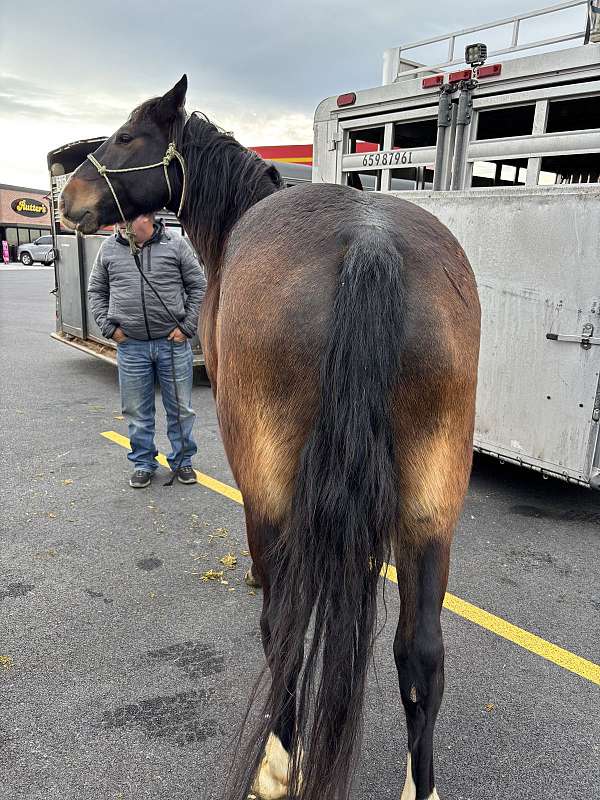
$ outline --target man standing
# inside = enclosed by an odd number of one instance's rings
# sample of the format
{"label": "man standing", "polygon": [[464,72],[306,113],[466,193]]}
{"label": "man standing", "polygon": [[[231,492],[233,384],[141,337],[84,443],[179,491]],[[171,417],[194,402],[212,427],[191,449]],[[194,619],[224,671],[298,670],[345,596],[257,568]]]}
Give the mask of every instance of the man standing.
{"label": "man standing", "polygon": [[[156,467],[154,382],[158,381],[167,418],[167,432],[172,449],[167,457],[171,469],[181,483],[192,484],[197,482],[191,460],[197,449],[192,433],[195,415],[191,407],[193,372],[193,357],[189,340],[196,332],[199,310],[207,286],[203,270],[187,241],[182,237],[168,233],[162,223],[157,223],[153,213],[137,217],[132,224],[143,275],[137,269],[122,225],[101,246],[90,277],[88,292],[92,313],[104,336],[117,341],[117,360],[123,413],[128,423],[131,448],[128,458],[136,466],[128,484],[135,489],[149,486]],[[165,304],[165,309],[151,285]]]}

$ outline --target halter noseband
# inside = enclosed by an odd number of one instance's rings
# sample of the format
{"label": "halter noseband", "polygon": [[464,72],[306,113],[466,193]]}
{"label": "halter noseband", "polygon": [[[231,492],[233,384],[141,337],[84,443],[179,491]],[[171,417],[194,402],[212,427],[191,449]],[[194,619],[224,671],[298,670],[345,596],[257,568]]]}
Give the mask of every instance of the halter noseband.
{"label": "halter noseband", "polygon": [[88,154],[87,157],[97,170],[99,175],[105,179],[114,199],[123,221],[126,225],[126,230],[132,251],[134,252],[135,245],[129,223],[126,219],[116,193],[107,174],[125,173],[140,171],[154,168],[163,167],[164,173],[169,195],[167,204],[171,201],[172,195],[171,185],[168,174],[168,167],[174,157],[178,160],[182,168],[183,180],[181,197],[177,215],[179,218],[181,214],[186,193],[186,173],[185,162],[182,155],[177,150],[175,141],[169,143],[164,156],[162,160],[153,164],[128,168],[114,169],[110,169],[98,161],[93,154]]}

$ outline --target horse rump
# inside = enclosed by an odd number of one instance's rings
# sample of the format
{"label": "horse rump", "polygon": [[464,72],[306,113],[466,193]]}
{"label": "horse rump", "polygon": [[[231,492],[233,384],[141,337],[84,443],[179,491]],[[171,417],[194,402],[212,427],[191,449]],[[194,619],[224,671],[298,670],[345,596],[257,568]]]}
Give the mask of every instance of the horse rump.
{"label": "horse rump", "polygon": [[[404,281],[402,256],[391,235],[381,228],[363,227],[351,236],[342,262],[320,369],[320,403],[316,421],[301,454],[289,516],[273,555],[269,620],[270,633],[268,659],[272,679],[264,711],[247,757],[239,761],[241,773],[229,798],[245,800],[275,722],[290,715],[290,702],[295,702],[292,687],[298,686],[295,720],[287,744],[290,758],[288,796],[302,800],[345,800],[348,795],[354,757],[361,735],[364,689],[375,629],[378,577],[389,555],[391,535],[397,518],[399,503],[392,412],[393,392],[398,383],[403,340]],[[304,659],[306,635],[312,616],[314,620]]]}

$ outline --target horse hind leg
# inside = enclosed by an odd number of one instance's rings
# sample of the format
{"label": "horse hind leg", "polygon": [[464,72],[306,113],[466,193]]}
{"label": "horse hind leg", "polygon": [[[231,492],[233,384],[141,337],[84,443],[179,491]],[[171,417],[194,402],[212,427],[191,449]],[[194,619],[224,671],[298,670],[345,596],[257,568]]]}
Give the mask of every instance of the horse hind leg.
{"label": "horse hind leg", "polygon": [[[476,384],[472,383],[449,384],[443,396],[432,394],[429,405],[421,401],[402,406],[398,439],[398,474],[400,485],[400,516],[393,543],[400,597],[400,613],[394,643],[394,656],[406,719],[408,738],[407,773],[401,800],[439,800],[435,785],[433,755],[433,731],[444,691],[444,647],[440,617],[447,585],[451,542],[468,486],[471,469]],[[423,422],[420,430],[414,431],[414,419]],[[421,387],[420,396],[427,398],[427,392]],[[422,411],[430,407],[429,419]]]}
{"label": "horse hind leg", "polygon": [[[262,800],[281,800],[289,795],[291,776],[291,759],[290,755],[296,716],[296,689],[302,661],[302,653],[298,653],[297,666],[291,671],[283,688],[286,700],[280,705],[281,711],[272,721],[272,727],[268,737],[263,755],[253,783],[252,790]],[[267,662],[271,665],[270,638],[271,630],[277,611],[277,594],[270,585],[266,591],[263,582],[263,612],[261,618],[261,629]],[[302,782],[301,771],[299,767],[297,781]],[[301,759],[301,754],[297,757]]]}
{"label": "horse hind leg", "polygon": [[[290,758],[289,753],[295,721],[296,685],[300,667],[298,671],[292,675],[286,688],[289,698],[281,715],[273,720],[272,729],[268,737],[263,754],[252,784],[252,793],[264,800],[281,800],[289,796]],[[271,665],[271,654],[270,650],[271,628],[276,618],[278,603],[278,592],[273,584],[275,565],[273,558],[274,546],[280,534],[280,527],[271,523],[257,521],[246,505],[245,509],[248,540],[253,560],[251,571],[252,578],[263,590],[263,604],[260,622],[261,636],[266,660]]]}
{"label": "horse hind leg", "polygon": [[401,697],[406,713],[408,740],[407,773],[401,800],[439,800],[435,786],[433,764],[433,732],[444,689],[444,651],[440,621],[440,614],[447,578],[449,543],[437,540],[431,540],[419,546],[403,549],[396,555],[401,606],[401,612],[394,642],[394,655],[397,668]]}
{"label": "horse hind leg", "polygon": [[406,715],[408,739],[407,775],[401,800],[439,800],[435,785],[433,759],[433,741],[434,727],[444,691],[444,651],[440,615],[447,584],[451,541],[468,483],[471,460],[468,420],[463,417],[420,442],[415,441],[400,463],[402,508],[394,546],[401,607],[394,643],[394,655],[397,668],[401,696]]}
{"label": "horse hind leg", "polygon": [[[296,687],[299,670],[290,678],[285,689],[289,698],[286,710],[277,718],[273,720],[273,725],[268,737],[263,755],[252,785],[252,792],[263,800],[281,800],[289,796],[291,777],[291,758],[290,754],[292,734],[295,721]],[[299,764],[297,784],[302,782],[301,770]],[[302,757],[301,752],[298,757],[299,763]]]}

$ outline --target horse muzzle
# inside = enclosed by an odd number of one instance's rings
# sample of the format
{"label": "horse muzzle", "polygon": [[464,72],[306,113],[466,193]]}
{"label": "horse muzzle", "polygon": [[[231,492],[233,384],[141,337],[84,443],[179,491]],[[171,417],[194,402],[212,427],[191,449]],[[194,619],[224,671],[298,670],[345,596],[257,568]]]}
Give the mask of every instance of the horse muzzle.
{"label": "horse muzzle", "polygon": [[72,178],[65,187],[59,199],[59,211],[61,215],[61,221],[66,228],[88,234],[96,232],[100,226],[98,208],[101,198],[95,187],[89,185],[86,181],[76,178]]}

